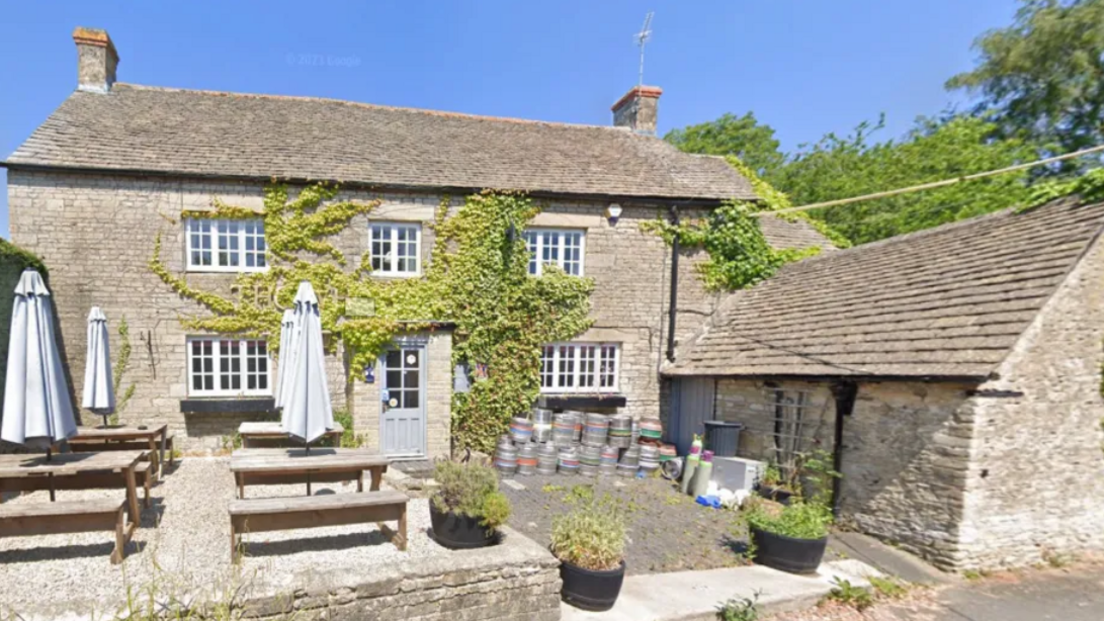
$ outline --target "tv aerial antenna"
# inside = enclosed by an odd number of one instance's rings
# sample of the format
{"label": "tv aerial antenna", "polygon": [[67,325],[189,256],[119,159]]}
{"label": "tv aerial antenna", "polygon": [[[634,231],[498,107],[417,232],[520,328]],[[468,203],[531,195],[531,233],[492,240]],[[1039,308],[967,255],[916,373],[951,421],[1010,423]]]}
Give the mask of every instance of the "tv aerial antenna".
{"label": "tv aerial antenna", "polygon": [[634,37],[640,49],[639,74],[638,77],[638,89],[643,86],[644,63],[644,58],[645,46],[652,35],[651,24],[655,11],[651,11],[646,14],[642,28]]}

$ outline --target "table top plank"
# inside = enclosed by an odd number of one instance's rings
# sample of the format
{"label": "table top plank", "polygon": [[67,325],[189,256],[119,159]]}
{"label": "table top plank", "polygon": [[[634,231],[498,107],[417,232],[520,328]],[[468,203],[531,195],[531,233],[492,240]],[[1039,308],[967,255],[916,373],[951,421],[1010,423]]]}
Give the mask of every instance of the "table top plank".
{"label": "table top plank", "polygon": [[[259,438],[283,438],[289,435],[283,431],[282,423],[275,421],[247,421],[240,424],[238,432],[242,437]],[[332,429],[326,430],[326,435],[341,435],[344,431],[343,426],[339,423],[335,422]]]}
{"label": "table top plank", "polygon": [[105,428],[87,427],[78,427],[78,434],[71,439],[78,440],[110,440],[147,439],[158,436],[167,430],[167,424],[150,426],[146,429],[140,429],[136,427],[109,427]]}
{"label": "table top plank", "polygon": [[54,454],[48,462],[45,455],[10,454],[0,455],[0,478],[19,478],[51,474],[63,476],[98,470],[121,470],[132,467],[144,457],[145,451],[110,451],[108,452]]}
{"label": "table top plank", "polygon": [[308,455],[304,449],[239,449],[231,455],[231,471],[237,473],[288,473],[362,470],[385,467],[389,464],[389,459],[383,455],[360,449],[315,448]]}
{"label": "table top plank", "polygon": [[407,503],[409,499],[404,493],[394,490],[384,490],[365,493],[324,495],[304,497],[285,497],[232,500],[228,510],[231,515],[247,515],[283,512],[293,512],[347,508],[354,508]]}
{"label": "table top plank", "polygon": [[0,506],[0,519],[13,518],[30,518],[47,516],[74,515],[113,514],[124,506],[125,499],[106,499],[75,500],[71,501],[24,503],[6,503]]}

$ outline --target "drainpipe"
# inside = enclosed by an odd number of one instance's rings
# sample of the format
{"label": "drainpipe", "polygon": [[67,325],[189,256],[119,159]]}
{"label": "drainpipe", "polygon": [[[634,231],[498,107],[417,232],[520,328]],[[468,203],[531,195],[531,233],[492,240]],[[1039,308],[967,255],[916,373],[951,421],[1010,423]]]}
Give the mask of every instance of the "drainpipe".
{"label": "drainpipe", "polygon": [[[680,243],[679,236],[675,235],[672,245],[671,278],[669,308],[668,342],[666,356],[668,361],[675,361],[675,336],[677,312],[678,269],[679,265]],[[673,227],[679,227],[680,218],[677,205],[671,205],[670,210],[670,221]]]}
{"label": "drainpipe", "polygon": [[[852,381],[838,381],[831,384],[830,389],[835,401],[835,429],[833,451],[833,470],[838,473],[842,473],[842,462],[844,427],[845,418],[852,415],[859,385]],[[832,510],[833,516],[838,518],[840,510],[841,497],[842,477],[838,476],[832,479]]]}

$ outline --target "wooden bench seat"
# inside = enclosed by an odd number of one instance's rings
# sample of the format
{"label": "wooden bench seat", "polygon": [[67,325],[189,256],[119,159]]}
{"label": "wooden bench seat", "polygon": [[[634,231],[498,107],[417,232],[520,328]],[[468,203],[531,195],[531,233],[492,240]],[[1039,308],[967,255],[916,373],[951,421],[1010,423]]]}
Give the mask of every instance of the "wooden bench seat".
{"label": "wooden bench seat", "polygon": [[116,537],[115,546],[111,555],[111,562],[116,565],[122,561],[126,539],[125,500],[105,499],[72,501],[28,503],[8,503],[0,506],[0,537],[22,536],[114,530]]}
{"label": "wooden bench seat", "polygon": [[[126,489],[126,479],[124,473],[107,470],[102,470],[63,476],[38,476],[13,479],[0,479],[0,492],[18,492],[89,489]],[[152,465],[148,460],[135,464],[135,475],[136,483],[142,486],[144,494],[143,505],[148,508],[151,504],[150,492],[152,483],[151,469]]]}
{"label": "wooden bench seat", "polygon": [[400,550],[405,550],[407,542],[407,495],[393,489],[363,493],[353,493],[298,497],[239,499],[232,500],[229,507],[231,522],[231,558],[236,563],[238,559],[239,536],[244,533],[332,526],[369,522],[398,521],[397,531],[392,531],[383,524],[379,525]]}

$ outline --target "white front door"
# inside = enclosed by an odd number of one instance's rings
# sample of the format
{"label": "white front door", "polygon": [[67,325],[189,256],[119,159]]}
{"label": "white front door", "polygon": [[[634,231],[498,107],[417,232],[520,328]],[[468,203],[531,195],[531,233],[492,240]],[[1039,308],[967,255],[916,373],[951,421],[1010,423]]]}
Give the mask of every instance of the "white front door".
{"label": "white front door", "polygon": [[384,454],[393,457],[424,457],[426,453],[425,360],[425,344],[400,344],[383,355],[383,384],[381,388],[381,446]]}

